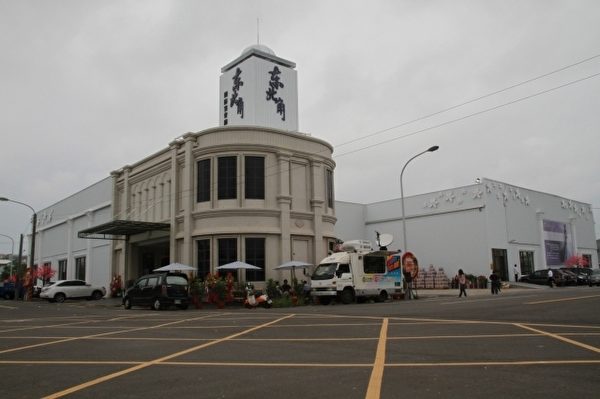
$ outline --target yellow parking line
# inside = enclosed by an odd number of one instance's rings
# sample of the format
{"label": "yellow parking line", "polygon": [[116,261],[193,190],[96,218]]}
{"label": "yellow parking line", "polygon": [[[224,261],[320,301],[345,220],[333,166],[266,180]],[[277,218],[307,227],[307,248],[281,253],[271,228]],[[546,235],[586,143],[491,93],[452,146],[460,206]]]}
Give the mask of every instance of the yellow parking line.
{"label": "yellow parking line", "polygon": [[550,303],[568,301],[576,300],[593,298],[600,297],[600,295],[590,295],[586,296],[573,297],[557,299],[539,301],[531,302],[525,302],[524,304],[528,305],[532,305]]}
{"label": "yellow parking line", "polygon": [[368,399],[379,399],[385,363],[385,354],[387,337],[388,319],[384,318],[381,328],[379,340],[374,363],[365,398]]}
{"label": "yellow parking line", "polygon": [[[78,340],[95,338],[110,335],[123,333],[127,333],[135,331],[152,329],[159,328],[184,322],[188,321],[204,319],[202,318],[212,317],[210,316],[204,316],[191,319],[186,319],[168,323],[164,323],[159,325],[147,327],[140,327],[102,333],[80,337],[80,336],[61,339],[56,340],[52,341],[35,344],[14,348],[4,350],[0,352],[0,354],[8,353],[23,350],[44,346],[73,341]],[[35,328],[44,328],[40,326]],[[49,327],[55,327],[54,325]]]}
{"label": "yellow parking line", "polygon": [[144,368],[193,352],[237,337],[271,325],[294,316],[294,314],[289,314],[289,315],[282,317],[267,323],[265,323],[229,336],[206,343],[169,355],[137,365],[133,367],[104,376],[72,387],[45,397],[42,399],[50,399],[59,398],[92,386]]}
{"label": "yellow parking line", "polygon": [[590,364],[600,364],[600,360],[544,360],[540,361],[534,360],[532,361],[493,361],[485,362],[487,361],[473,362],[442,362],[420,363],[394,363],[386,364],[386,367],[433,367],[470,367],[477,366],[475,367],[502,366],[518,366],[551,365],[567,365]]}
{"label": "yellow parking line", "polygon": [[[419,367],[427,368],[446,367],[517,366],[552,365],[591,365],[600,364],[600,360],[584,359],[578,360],[529,360],[507,361],[487,361],[465,362],[430,362],[416,363],[412,362],[400,363],[387,363],[383,365],[386,367],[406,368]],[[182,366],[199,367],[205,366],[212,367],[249,367],[280,368],[284,367],[289,368],[372,368],[374,363],[278,363],[270,362],[266,363],[248,362],[215,362],[165,361],[154,364],[157,366],[174,366],[178,367]],[[88,365],[92,366],[103,365],[139,365],[146,362],[140,361],[42,361],[12,360],[0,360],[0,365],[31,365],[33,364],[41,366],[46,365]]]}
{"label": "yellow parking line", "polygon": [[536,329],[519,323],[515,323],[515,327],[516,326],[547,336],[571,344],[592,351],[596,353],[600,353],[600,348],[589,345],[576,341],[570,339],[563,336]]}

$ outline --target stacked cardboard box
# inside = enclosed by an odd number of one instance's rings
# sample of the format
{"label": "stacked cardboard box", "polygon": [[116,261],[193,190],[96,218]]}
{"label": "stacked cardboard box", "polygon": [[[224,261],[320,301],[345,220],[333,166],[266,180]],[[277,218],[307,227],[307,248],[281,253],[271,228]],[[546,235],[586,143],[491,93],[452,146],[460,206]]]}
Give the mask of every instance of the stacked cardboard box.
{"label": "stacked cardboard box", "polygon": [[449,288],[450,282],[450,280],[445,273],[444,268],[440,267],[436,275],[435,280],[435,288],[438,288],[445,289]]}
{"label": "stacked cardboard box", "polygon": [[419,274],[417,278],[415,283],[417,288],[433,289],[435,288],[440,289],[444,289],[449,288],[450,283],[449,279],[445,273],[444,268],[440,267],[436,272],[434,265],[430,265],[428,269],[422,268],[419,270]]}

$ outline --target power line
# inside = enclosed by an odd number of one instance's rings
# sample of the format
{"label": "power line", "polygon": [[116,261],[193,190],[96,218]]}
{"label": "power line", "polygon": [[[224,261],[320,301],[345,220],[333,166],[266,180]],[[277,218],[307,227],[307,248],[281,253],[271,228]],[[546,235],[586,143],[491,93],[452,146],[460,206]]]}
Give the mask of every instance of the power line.
{"label": "power line", "polygon": [[429,127],[422,129],[400,136],[374,144],[333,156],[337,158],[385,144],[431,130],[458,122],[469,118],[493,111],[503,107],[517,103],[544,94],[569,86],[579,82],[599,76],[600,72],[554,87],[546,90],[545,90],[526,96],[492,107],[458,118],[448,121]]}
{"label": "power line", "polygon": [[337,148],[359,141],[381,134],[394,129],[427,119],[432,117],[455,109],[481,100],[507,91],[512,89],[552,75],[600,57],[600,54],[598,54],[552,71],[507,87],[481,96],[472,99],[426,115],[377,131],[334,146]]}

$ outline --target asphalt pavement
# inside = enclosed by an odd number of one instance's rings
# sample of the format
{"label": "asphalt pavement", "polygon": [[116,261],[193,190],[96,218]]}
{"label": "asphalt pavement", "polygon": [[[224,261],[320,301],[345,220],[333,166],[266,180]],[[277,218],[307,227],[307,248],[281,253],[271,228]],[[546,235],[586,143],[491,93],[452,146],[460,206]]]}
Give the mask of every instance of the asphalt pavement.
{"label": "asphalt pavement", "polygon": [[499,295],[491,295],[490,289],[469,289],[467,298],[458,298],[458,290],[419,290],[419,300],[396,300],[380,303],[322,305],[250,310],[231,305],[222,310],[207,306],[202,309],[158,311],[141,308],[126,310],[120,305],[120,298],[108,298],[97,301],[75,300],[60,304],[39,300],[29,302],[0,300],[0,373],[8,383],[3,386],[3,396],[14,398],[63,397],[90,398],[240,398],[284,397],[288,399],[322,397],[352,399],[368,399],[410,397],[431,399],[460,397],[494,399],[511,398],[596,398],[600,387],[600,313],[600,287],[578,287],[551,288],[518,286],[503,289]]}

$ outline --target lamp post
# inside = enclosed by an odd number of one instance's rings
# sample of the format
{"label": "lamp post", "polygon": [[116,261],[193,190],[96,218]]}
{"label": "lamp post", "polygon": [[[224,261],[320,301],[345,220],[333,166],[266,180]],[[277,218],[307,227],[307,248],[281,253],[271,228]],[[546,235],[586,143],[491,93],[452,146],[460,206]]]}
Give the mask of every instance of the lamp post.
{"label": "lamp post", "polygon": [[37,221],[37,215],[35,210],[29,205],[25,203],[4,197],[0,197],[0,201],[4,201],[16,203],[27,207],[31,210],[33,214],[32,221],[32,228],[31,249],[30,253],[29,266],[33,274],[34,268],[35,244],[36,229]]}
{"label": "lamp post", "polygon": [[414,159],[428,152],[433,152],[439,149],[439,146],[436,145],[429,148],[428,149],[417,154],[408,160],[403,167],[401,173],[400,177],[401,199],[402,216],[403,238],[404,252],[408,251],[407,250],[407,240],[406,234],[405,213],[404,198],[403,189],[403,175],[404,171],[409,163]]}
{"label": "lamp post", "polygon": [[14,239],[10,236],[4,234],[0,234],[0,236],[5,237],[11,240],[12,244],[11,255],[11,264],[10,275],[12,278],[14,266]]}

